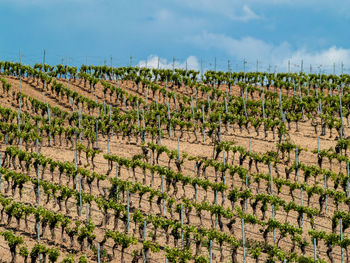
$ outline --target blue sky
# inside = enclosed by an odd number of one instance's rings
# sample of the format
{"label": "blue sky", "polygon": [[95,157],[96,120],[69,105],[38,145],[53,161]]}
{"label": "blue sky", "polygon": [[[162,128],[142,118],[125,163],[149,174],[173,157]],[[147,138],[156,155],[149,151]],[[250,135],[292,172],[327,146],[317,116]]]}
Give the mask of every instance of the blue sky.
{"label": "blue sky", "polygon": [[255,70],[257,59],[260,70],[267,70],[269,65],[271,70],[286,71],[289,60],[292,71],[299,70],[302,59],[304,71],[309,71],[311,63],[313,71],[323,70],[332,71],[334,63],[336,73],[340,73],[342,63],[345,72],[350,72],[350,44],[347,30],[350,24],[350,2],[337,0],[332,1],[320,0],[248,0],[244,1],[230,0],[167,0],[138,1],[132,0],[0,0],[0,21],[1,25],[0,44],[0,60],[18,60],[19,49],[23,57],[23,62],[29,64],[42,61],[43,50],[46,50],[47,62],[53,64],[60,63],[63,57],[68,59],[69,64],[79,65],[85,63],[87,55],[89,63],[97,64],[110,63],[110,56],[114,66],[128,65],[132,55],[132,64],[144,66],[157,66],[159,58],[160,67],[171,67],[174,56],[176,67],[187,67],[198,69],[214,68],[215,57],[217,69],[227,69],[229,59],[231,70],[243,70],[243,60],[247,60],[246,69]]}

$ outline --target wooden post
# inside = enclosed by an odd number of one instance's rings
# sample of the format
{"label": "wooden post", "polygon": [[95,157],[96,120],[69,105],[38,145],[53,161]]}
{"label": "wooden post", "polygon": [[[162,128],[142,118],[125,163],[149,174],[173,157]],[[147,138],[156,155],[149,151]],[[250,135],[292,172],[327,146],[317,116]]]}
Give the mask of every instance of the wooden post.
{"label": "wooden post", "polygon": [[243,254],[243,262],[246,263],[246,259],[245,248],[245,236],[244,225],[244,221],[243,217],[241,221],[242,227],[242,238]]}

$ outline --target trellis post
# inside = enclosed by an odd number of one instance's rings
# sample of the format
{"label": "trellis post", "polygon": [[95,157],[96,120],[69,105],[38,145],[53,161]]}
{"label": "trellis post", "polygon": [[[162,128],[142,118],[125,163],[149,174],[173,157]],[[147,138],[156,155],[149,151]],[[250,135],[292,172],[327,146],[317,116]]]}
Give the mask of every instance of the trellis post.
{"label": "trellis post", "polygon": [[[225,109],[226,119],[227,121],[228,110],[227,101],[226,97],[224,98],[225,104]],[[226,129],[228,133],[229,131],[229,123],[230,122],[226,121]]]}
{"label": "trellis post", "polygon": [[202,130],[203,136],[203,143],[205,143],[205,128],[204,123],[205,119],[204,114],[204,103],[202,106],[202,120],[203,126]]}
{"label": "trellis post", "polygon": [[79,176],[79,199],[80,209],[79,213],[81,217],[82,215],[82,187],[81,180],[81,176]]}
{"label": "trellis post", "polygon": [[[37,197],[38,195],[37,206],[39,209],[40,205],[40,185],[39,168],[39,163],[37,163],[36,171],[37,175]],[[40,217],[37,222],[37,240],[39,244],[40,242]],[[36,139],[36,152],[37,156],[39,154],[38,147],[38,139]]]}
{"label": "trellis post", "polygon": [[342,88],[338,87],[339,99],[339,104],[340,114],[341,126],[339,136],[340,134],[340,138],[343,138],[344,134],[342,133],[344,133],[343,122],[342,105],[341,96],[341,91],[340,89]]}
{"label": "trellis post", "polygon": [[168,117],[168,129],[169,137],[171,137],[171,122],[170,111],[169,98],[167,101],[167,105],[168,113],[167,111]]}
{"label": "trellis post", "polygon": [[137,107],[137,126],[139,129],[140,125],[139,112],[139,104],[138,100],[136,101]]}
{"label": "trellis post", "polygon": [[[164,193],[164,177],[165,176],[161,175],[161,189],[163,195]],[[162,201],[163,205],[163,216],[165,216],[165,200],[163,197]]]}
{"label": "trellis post", "polygon": [[22,142],[21,129],[20,124],[21,126],[21,115],[20,117],[21,111],[21,99],[20,97],[19,104],[19,108],[17,117],[18,121],[18,125],[19,139],[19,148],[21,151]]}
{"label": "trellis post", "polygon": [[[144,235],[143,237],[144,241],[146,240],[147,236],[147,223],[145,219],[144,224],[144,232],[143,236]],[[143,263],[146,263],[146,254],[144,249],[143,252]]]}
{"label": "trellis post", "polygon": [[90,205],[86,204],[86,217],[87,223],[89,220],[89,206]]}
{"label": "trellis post", "polygon": [[[273,184],[272,169],[272,165],[270,162],[269,166],[270,180],[270,186],[271,196],[273,196]],[[273,235],[274,245],[276,242],[276,235],[275,226],[273,229]],[[272,204],[272,218],[275,219],[275,211],[274,204]]]}
{"label": "trellis post", "polygon": [[144,108],[142,108],[142,118],[143,130],[142,128],[141,138],[142,142],[145,142],[145,121],[144,112]]}
{"label": "trellis post", "polygon": [[[151,150],[150,152],[150,164],[152,168],[153,166],[153,154]],[[153,182],[154,178],[153,170],[151,170],[151,181],[150,186],[152,187],[153,186]]]}
{"label": "trellis post", "polygon": [[0,153],[0,191],[1,189],[2,180],[1,167],[1,151]]}
{"label": "trellis post", "polygon": [[[118,181],[119,171],[119,165],[117,162],[116,167],[116,178]],[[119,187],[117,183],[116,188],[116,200],[118,200],[118,197]]]}
{"label": "trellis post", "polygon": [[159,144],[161,144],[161,128],[160,117],[158,114],[158,125],[159,139]]}
{"label": "trellis post", "polygon": [[314,253],[314,262],[317,262],[317,249],[316,242],[316,238],[313,239]]}
{"label": "trellis post", "polygon": [[184,247],[184,238],[183,223],[183,205],[181,204],[180,218],[181,220],[181,240],[182,250]]}
{"label": "trellis post", "polygon": [[243,262],[246,263],[246,259],[245,246],[245,237],[244,224],[244,220],[242,217],[241,221],[242,227],[242,239],[243,255]]}
{"label": "trellis post", "polygon": [[[195,199],[197,202],[197,184],[194,185],[195,191]],[[197,177],[197,166],[195,163],[194,166],[195,177]]]}
{"label": "trellis post", "polygon": [[[342,218],[340,218],[340,236],[342,242],[343,240],[343,227]],[[344,257],[343,252],[343,248],[341,245],[341,263],[343,263],[344,259],[343,259]]]}
{"label": "trellis post", "polygon": [[79,135],[79,142],[81,142],[81,131],[80,133],[81,125],[81,119],[82,117],[80,104],[77,106],[79,107],[78,112],[78,121]]}
{"label": "trellis post", "polygon": [[350,195],[350,190],[349,175],[350,171],[349,170],[349,161],[347,161],[347,191],[348,189],[347,194],[348,199]]}
{"label": "trellis post", "polygon": [[129,214],[130,210],[130,197],[129,190],[127,190],[127,233],[129,233],[129,231],[130,223],[129,225],[130,219],[130,212]]}
{"label": "trellis post", "polygon": [[209,243],[209,249],[210,259],[210,263],[212,263],[212,240],[210,240]]}
{"label": "trellis post", "polygon": [[51,131],[50,126],[51,128],[51,122],[50,109],[48,103],[47,105],[47,109],[49,124],[49,146],[51,146]]}
{"label": "trellis post", "polygon": [[98,263],[100,263],[100,245],[98,242],[97,247],[97,255]]}

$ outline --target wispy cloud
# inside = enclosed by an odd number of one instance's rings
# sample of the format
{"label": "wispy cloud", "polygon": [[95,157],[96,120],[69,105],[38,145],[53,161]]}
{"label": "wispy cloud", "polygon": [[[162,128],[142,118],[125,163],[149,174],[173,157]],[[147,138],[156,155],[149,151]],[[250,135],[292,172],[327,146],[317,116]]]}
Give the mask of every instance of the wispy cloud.
{"label": "wispy cloud", "polygon": [[300,70],[300,65],[303,61],[304,69],[311,64],[314,70],[321,65],[322,69],[331,72],[334,63],[337,67],[339,73],[339,68],[341,64],[350,65],[350,49],[340,48],[342,47],[332,46],[328,48],[316,51],[311,51],[306,48],[300,48],[296,49],[292,47],[292,45],[285,41],[279,44],[268,43],[268,42],[252,37],[245,37],[238,39],[222,34],[216,34],[205,32],[188,38],[186,40],[202,49],[217,50],[221,50],[226,53],[228,57],[233,57],[238,60],[243,61],[243,58],[249,62],[250,68],[255,70],[255,62],[258,60],[260,64],[266,65],[271,65],[272,68],[276,67],[278,71],[286,71],[288,63],[296,69]]}
{"label": "wispy cloud", "polygon": [[176,68],[187,69],[185,68],[190,69],[199,70],[200,67],[197,58],[194,56],[190,56],[184,61],[180,61],[176,60],[173,62],[173,61],[169,61],[165,58],[161,58],[155,55],[151,55],[146,59],[148,60],[143,60],[139,61],[138,66],[141,67],[154,68],[167,69],[171,69],[173,68],[173,64],[174,62],[174,67]]}

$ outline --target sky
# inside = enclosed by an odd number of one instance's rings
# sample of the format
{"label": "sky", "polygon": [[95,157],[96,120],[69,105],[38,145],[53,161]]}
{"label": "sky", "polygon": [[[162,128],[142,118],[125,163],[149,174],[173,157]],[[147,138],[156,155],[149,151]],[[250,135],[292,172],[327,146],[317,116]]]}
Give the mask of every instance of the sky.
{"label": "sky", "polygon": [[91,64],[121,66],[135,65],[153,67],[172,68],[174,62],[176,67],[204,70],[211,69],[241,71],[246,70],[273,71],[290,71],[320,72],[350,73],[350,44],[348,34],[350,22],[350,1],[332,0],[247,0],[243,1],[233,0],[117,0],[0,0],[0,60],[22,61],[27,64],[41,63],[45,52],[45,62],[50,64],[67,63],[71,65]]}

